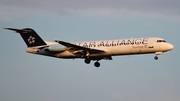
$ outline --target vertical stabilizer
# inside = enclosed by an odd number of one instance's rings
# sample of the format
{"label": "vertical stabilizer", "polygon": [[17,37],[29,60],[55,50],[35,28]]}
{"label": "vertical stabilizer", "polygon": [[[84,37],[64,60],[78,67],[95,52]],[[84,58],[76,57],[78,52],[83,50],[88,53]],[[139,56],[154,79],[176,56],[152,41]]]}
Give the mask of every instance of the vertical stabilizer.
{"label": "vertical stabilizer", "polygon": [[4,29],[11,30],[12,30],[18,33],[20,33],[21,36],[25,42],[28,47],[38,46],[45,45],[47,44],[41,39],[41,38],[33,29],[29,28],[19,29],[10,28],[6,28]]}

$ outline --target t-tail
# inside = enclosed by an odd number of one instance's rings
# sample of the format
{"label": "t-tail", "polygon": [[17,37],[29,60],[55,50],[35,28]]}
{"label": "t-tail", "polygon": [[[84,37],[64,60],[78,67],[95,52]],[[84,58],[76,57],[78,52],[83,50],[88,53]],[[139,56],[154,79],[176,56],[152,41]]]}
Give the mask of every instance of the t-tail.
{"label": "t-tail", "polygon": [[5,28],[3,29],[11,30],[16,31],[14,32],[20,33],[21,36],[25,42],[28,47],[32,47],[37,46],[47,45],[42,39],[33,29],[29,28],[20,29],[10,28]]}

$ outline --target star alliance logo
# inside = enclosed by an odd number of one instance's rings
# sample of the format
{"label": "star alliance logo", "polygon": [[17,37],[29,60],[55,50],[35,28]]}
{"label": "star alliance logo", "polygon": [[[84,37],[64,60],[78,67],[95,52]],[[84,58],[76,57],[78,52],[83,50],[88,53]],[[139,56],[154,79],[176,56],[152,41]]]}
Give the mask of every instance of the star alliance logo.
{"label": "star alliance logo", "polygon": [[29,44],[34,44],[35,42],[35,37],[31,36],[30,36],[28,40]]}

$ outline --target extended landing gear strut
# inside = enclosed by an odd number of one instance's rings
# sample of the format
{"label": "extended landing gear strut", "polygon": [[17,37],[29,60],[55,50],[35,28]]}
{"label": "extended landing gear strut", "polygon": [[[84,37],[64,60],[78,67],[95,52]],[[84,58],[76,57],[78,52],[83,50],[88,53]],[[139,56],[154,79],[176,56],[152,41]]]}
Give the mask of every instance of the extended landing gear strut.
{"label": "extended landing gear strut", "polygon": [[156,57],[155,55],[154,59],[157,60],[158,60],[158,56],[156,55],[160,55],[163,54],[162,50],[161,52],[155,52]]}

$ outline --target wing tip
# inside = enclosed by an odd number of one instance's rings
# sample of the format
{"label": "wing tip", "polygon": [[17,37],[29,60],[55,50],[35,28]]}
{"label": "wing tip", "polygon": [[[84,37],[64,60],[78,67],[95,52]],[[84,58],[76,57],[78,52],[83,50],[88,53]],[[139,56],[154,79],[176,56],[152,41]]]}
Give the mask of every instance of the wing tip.
{"label": "wing tip", "polygon": [[53,41],[59,43],[61,41],[59,40],[55,40]]}

